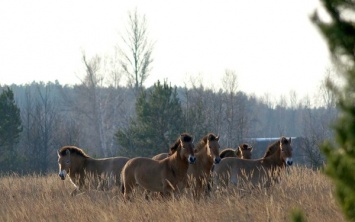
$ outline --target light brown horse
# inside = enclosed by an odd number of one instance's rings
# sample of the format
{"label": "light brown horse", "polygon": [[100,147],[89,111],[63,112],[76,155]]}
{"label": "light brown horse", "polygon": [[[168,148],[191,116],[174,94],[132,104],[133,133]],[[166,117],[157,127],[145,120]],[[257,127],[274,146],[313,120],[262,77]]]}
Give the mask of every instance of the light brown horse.
{"label": "light brown horse", "polygon": [[235,149],[229,148],[227,148],[221,151],[220,154],[221,159],[225,158],[226,157],[237,157],[243,159],[251,159],[252,155],[252,153],[253,147],[248,144],[244,143],[245,144],[242,144]]}
{"label": "light brown horse", "polygon": [[96,159],[92,158],[86,154],[83,150],[77,147],[73,146],[64,146],[57,151],[58,157],[59,171],[59,175],[62,180],[65,180],[67,174],[69,176],[70,180],[76,188],[70,195],[74,195],[80,190],[86,189],[90,188],[89,183],[94,185],[96,190],[102,188],[103,184],[105,181],[109,183],[111,182],[108,180],[114,180],[115,185],[120,186],[120,174],[123,167],[130,158],[124,157],[116,157]]}
{"label": "light brown horse", "polygon": [[203,137],[196,146],[195,154],[197,161],[195,165],[190,165],[187,172],[189,179],[189,184],[192,184],[193,189],[193,193],[195,198],[199,199],[203,191],[206,190],[211,176],[211,171],[213,164],[218,164],[221,160],[219,153],[220,144],[219,143],[219,136],[217,136],[212,133],[209,133]]}
{"label": "light brown horse", "polygon": [[189,164],[195,163],[196,159],[193,151],[194,147],[193,143],[193,139],[188,133],[183,133],[170,148],[170,156],[162,160],[154,160],[150,158],[138,157],[132,159],[127,162],[122,171],[121,176],[122,183],[121,190],[125,199],[128,199],[134,187],[138,185],[149,191],[160,192],[164,198],[172,194],[177,191],[177,183],[185,178],[188,170]]}
{"label": "light brown horse", "polygon": [[246,184],[254,186],[262,185],[263,186],[270,186],[272,182],[278,179],[281,171],[284,167],[292,165],[292,154],[291,137],[288,141],[285,137],[281,137],[281,138],[269,146],[263,158],[253,160],[249,160],[230,157],[223,158],[220,163],[214,167],[213,178],[214,185],[218,190],[218,187],[222,185],[227,186],[229,182],[238,186],[242,186]]}

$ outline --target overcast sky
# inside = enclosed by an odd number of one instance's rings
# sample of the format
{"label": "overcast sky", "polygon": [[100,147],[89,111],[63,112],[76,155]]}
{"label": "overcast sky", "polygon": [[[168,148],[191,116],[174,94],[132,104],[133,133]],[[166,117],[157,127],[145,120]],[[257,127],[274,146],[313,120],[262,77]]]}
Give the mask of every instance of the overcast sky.
{"label": "overcast sky", "polygon": [[261,0],[191,1],[183,0],[175,1],[161,0],[87,1],[76,0],[66,1],[42,0],[0,1],[0,84],[22,84],[34,81],[58,81],[62,84],[72,84],[79,83],[84,74],[81,58],[83,49],[89,56],[97,54],[101,56],[111,53],[114,47],[119,41],[119,34],[125,32],[128,12],[137,7],[139,13],[145,15],[148,22],[149,36],[155,43],[153,55],[154,59],[152,73],[145,86],[149,86],[158,80],[166,79],[174,85],[184,86],[188,82],[190,76],[198,76],[206,87],[217,89],[221,86],[221,80],[226,69],[234,70],[238,77],[239,90],[261,96],[267,94],[278,97],[293,90],[301,97],[305,95],[312,95],[316,92],[327,69],[331,67],[326,43],[309,19],[309,15],[320,5],[317,0]]}

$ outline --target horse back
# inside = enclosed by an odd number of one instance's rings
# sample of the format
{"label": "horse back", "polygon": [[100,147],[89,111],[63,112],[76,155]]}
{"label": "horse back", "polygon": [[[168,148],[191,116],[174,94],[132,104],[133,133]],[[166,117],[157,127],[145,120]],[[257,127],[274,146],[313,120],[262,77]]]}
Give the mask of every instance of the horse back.
{"label": "horse back", "polygon": [[217,180],[219,178],[223,180],[231,180],[232,182],[236,182],[236,180],[241,180],[238,182],[243,182],[243,183],[248,181],[255,185],[258,183],[265,181],[261,178],[269,179],[269,167],[263,161],[263,159],[242,159],[229,157],[221,160],[219,164],[214,166],[214,177],[215,175]]}
{"label": "horse back", "polygon": [[237,153],[234,149],[230,148],[227,148],[225,149],[220,152],[220,158],[223,158],[221,159],[228,157],[237,157]]}
{"label": "horse back", "polygon": [[103,173],[108,174],[112,174],[115,176],[120,176],[120,174],[125,164],[128,162],[129,158],[125,157],[114,157],[110,158],[104,158],[98,159],[96,160],[94,165],[95,165],[97,169],[96,169],[98,173],[102,174]]}
{"label": "horse back", "polygon": [[151,158],[154,160],[162,160],[168,157],[168,153],[162,153],[158,154]]}

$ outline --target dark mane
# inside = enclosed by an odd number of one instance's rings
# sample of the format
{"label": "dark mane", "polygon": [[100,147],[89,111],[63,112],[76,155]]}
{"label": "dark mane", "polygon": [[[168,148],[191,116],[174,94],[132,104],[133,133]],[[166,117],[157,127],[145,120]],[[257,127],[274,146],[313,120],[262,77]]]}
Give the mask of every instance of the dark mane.
{"label": "dark mane", "polygon": [[58,152],[60,156],[65,156],[68,149],[71,155],[72,154],[74,153],[77,154],[86,158],[87,158],[91,157],[89,156],[81,149],[77,147],[73,146],[65,146],[61,148],[60,149]]}
{"label": "dark mane", "polygon": [[264,157],[262,158],[265,158],[275,153],[276,151],[280,146],[280,142],[287,144],[288,142],[288,141],[285,137],[281,137],[281,138],[273,143],[267,147],[267,152],[266,150]]}
{"label": "dark mane", "polygon": [[234,157],[238,156],[237,155],[237,153],[234,149],[230,148],[229,148],[222,150],[220,153],[220,158],[231,157],[233,156]]}
{"label": "dark mane", "polygon": [[181,133],[180,139],[181,137],[183,141],[186,142],[191,142],[193,138],[192,139],[192,135],[191,137],[188,133],[183,133],[182,135]]}
{"label": "dark mane", "polygon": [[212,133],[209,133],[203,137],[196,146],[196,149],[195,147],[196,152],[197,152],[203,148],[204,148],[207,143],[207,140],[213,141],[217,140],[217,136]]}
{"label": "dark mane", "polygon": [[249,147],[249,145],[245,143],[244,143],[238,147],[242,148],[243,150],[247,150]]}
{"label": "dark mane", "polygon": [[193,138],[187,133],[182,133],[184,134],[181,134],[179,138],[178,137],[174,144],[170,147],[169,154],[168,154],[169,156],[176,152],[176,151],[180,145],[180,139],[185,142],[191,142]]}

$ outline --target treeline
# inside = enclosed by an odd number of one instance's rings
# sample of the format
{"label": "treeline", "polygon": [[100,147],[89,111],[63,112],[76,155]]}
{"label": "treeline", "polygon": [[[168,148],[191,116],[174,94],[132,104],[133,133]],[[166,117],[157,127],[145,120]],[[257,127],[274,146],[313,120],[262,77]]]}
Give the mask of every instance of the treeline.
{"label": "treeline", "polygon": [[[58,170],[56,150],[65,145],[74,145],[82,148],[90,155],[94,157],[106,157],[120,155],[131,157],[136,156],[150,156],[162,152],[167,152],[170,144],[176,139],[181,132],[190,132],[197,141],[210,131],[221,136],[221,148],[234,147],[250,138],[261,138],[278,137],[282,135],[290,137],[301,137],[306,140],[294,150],[299,150],[311,166],[318,166],[322,164],[323,159],[319,151],[319,146],[321,142],[332,137],[332,133],[329,128],[329,124],[336,116],[337,112],[333,103],[329,101],[320,107],[312,107],[309,100],[305,99],[301,102],[283,97],[278,103],[273,104],[266,98],[259,98],[253,95],[248,95],[231,86],[229,90],[214,90],[205,88],[201,85],[188,87],[175,87],[166,82],[158,82],[148,89],[139,89],[131,87],[113,86],[101,86],[90,81],[86,81],[81,84],[72,86],[62,85],[57,82],[40,83],[36,82],[25,85],[12,85],[8,87],[13,91],[15,103],[20,111],[21,125],[22,129],[16,144],[0,146],[0,164],[2,173],[12,171],[23,173],[40,172],[44,173]],[[0,86],[0,93],[5,91],[7,86]]]}

